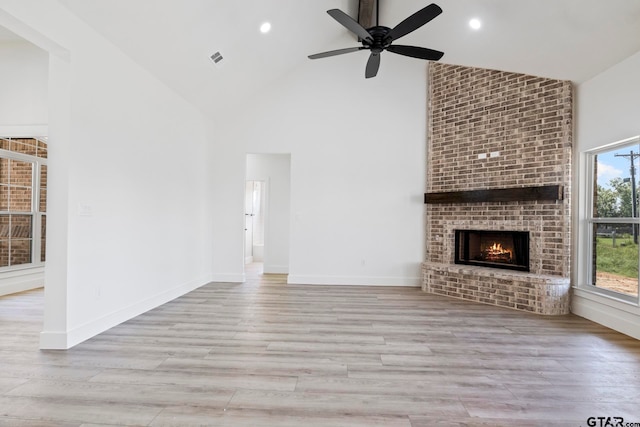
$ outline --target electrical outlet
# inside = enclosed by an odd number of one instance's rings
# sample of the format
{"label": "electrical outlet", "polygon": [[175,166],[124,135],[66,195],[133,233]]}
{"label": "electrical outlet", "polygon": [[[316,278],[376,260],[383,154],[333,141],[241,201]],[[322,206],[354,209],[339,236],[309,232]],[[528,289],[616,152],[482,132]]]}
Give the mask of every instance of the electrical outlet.
{"label": "electrical outlet", "polygon": [[92,216],[92,207],[89,205],[81,203],[79,203],[78,206],[78,215],[81,216]]}

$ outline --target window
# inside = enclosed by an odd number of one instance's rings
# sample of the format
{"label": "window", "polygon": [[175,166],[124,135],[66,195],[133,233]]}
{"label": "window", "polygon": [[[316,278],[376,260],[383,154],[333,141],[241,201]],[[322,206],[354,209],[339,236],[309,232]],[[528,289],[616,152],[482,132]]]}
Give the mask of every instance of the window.
{"label": "window", "polygon": [[589,240],[588,285],[599,292],[634,302],[638,301],[639,264],[640,214],[638,202],[640,198],[640,136],[615,145],[589,153],[588,158],[591,201],[589,205],[587,219],[589,223]]}
{"label": "window", "polygon": [[46,229],[47,147],[46,143],[36,138],[0,138],[0,271],[41,264],[45,261]]}

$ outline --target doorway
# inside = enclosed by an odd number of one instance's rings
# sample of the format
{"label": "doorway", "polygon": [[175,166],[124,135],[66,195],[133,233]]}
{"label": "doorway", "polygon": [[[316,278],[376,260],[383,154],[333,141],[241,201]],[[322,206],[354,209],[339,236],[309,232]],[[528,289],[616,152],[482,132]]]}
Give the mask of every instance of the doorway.
{"label": "doorway", "polygon": [[[1,92],[20,96],[17,104],[9,97],[3,97],[0,103],[4,123],[0,124],[0,134],[6,137],[49,136],[48,149],[55,152],[56,167],[47,171],[48,190],[46,207],[48,214],[46,218],[47,237],[46,248],[46,283],[44,295],[44,317],[39,338],[41,349],[67,349],[70,345],[68,341],[67,244],[66,237],[68,211],[66,186],[59,185],[67,182],[67,168],[58,162],[68,162],[66,153],[70,139],[70,102],[71,54],[66,48],[41,33],[37,29],[15,17],[0,6],[0,26],[4,41],[7,31],[21,39],[10,43],[24,52],[19,55],[1,53],[3,68],[13,59],[27,62],[26,66],[16,63],[17,72],[12,79],[3,79],[1,85],[7,85],[13,90]],[[29,108],[13,108],[17,105],[29,105]],[[51,188],[57,188],[52,198]],[[34,55],[25,54],[26,49]],[[9,110],[5,109],[6,104],[10,106]],[[40,83],[33,83],[35,78]]]}
{"label": "doorway", "polygon": [[264,262],[264,247],[265,201],[266,198],[264,181],[246,181],[245,192],[245,264]]}
{"label": "doorway", "polygon": [[46,221],[47,167],[48,148],[47,143],[48,127],[49,53],[16,33],[0,25],[0,60],[2,64],[0,91],[3,95],[0,101],[0,296],[44,287]]}
{"label": "doorway", "polygon": [[245,274],[288,274],[289,270],[290,203],[290,170],[291,158],[290,154],[247,154],[246,159],[245,194],[245,223],[244,240]]}

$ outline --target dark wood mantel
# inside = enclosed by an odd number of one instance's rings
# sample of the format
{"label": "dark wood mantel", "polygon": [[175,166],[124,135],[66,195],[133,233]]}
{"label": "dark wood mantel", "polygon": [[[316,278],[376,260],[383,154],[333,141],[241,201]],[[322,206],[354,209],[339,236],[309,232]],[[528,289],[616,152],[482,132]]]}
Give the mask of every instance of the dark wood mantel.
{"label": "dark wood mantel", "polygon": [[563,185],[549,185],[547,186],[524,187],[495,189],[472,190],[466,191],[424,193],[424,204],[442,204],[496,202],[531,201],[550,200],[563,200]]}

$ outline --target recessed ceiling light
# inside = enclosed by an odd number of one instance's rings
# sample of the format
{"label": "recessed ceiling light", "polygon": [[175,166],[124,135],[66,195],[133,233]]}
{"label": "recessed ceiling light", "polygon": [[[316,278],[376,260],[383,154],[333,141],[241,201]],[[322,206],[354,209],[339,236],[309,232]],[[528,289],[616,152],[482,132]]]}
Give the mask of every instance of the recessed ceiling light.
{"label": "recessed ceiling light", "polygon": [[474,18],[469,21],[469,25],[472,29],[477,30],[481,28],[482,24],[480,20],[476,18]]}
{"label": "recessed ceiling light", "polygon": [[271,24],[268,22],[264,22],[260,27],[260,31],[264,34],[268,33],[271,29]]}

